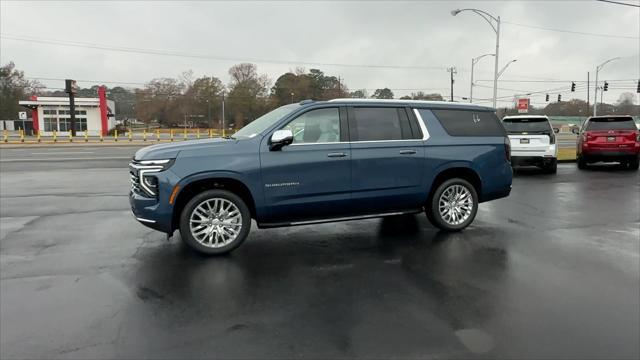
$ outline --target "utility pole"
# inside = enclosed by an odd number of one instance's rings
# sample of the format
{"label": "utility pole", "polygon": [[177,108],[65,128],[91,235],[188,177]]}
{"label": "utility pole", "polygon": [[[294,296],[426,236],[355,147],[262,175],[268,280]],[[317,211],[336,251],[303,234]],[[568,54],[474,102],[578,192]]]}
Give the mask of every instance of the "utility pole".
{"label": "utility pole", "polygon": [[454,101],[453,94],[454,76],[456,73],[457,75],[457,71],[455,67],[449,67],[448,69],[447,67],[447,72],[451,73],[450,74],[450,87],[451,91],[450,100],[452,102]]}
{"label": "utility pole", "polygon": [[587,112],[589,112],[590,104],[590,74],[591,73],[587,72]]}
{"label": "utility pole", "polygon": [[76,129],[75,106],[75,95],[77,92],[77,85],[75,80],[69,79],[65,79],[65,90],[69,95],[69,110],[71,125],[71,129],[66,129],[70,131],[72,137],[76,137]]}
{"label": "utility pole", "polygon": [[221,127],[221,131],[223,137],[225,134],[225,93],[223,90],[222,95],[222,106]]}
{"label": "utility pole", "polygon": [[210,128],[213,128],[213,124],[211,114],[211,106],[210,99],[207,99],[208,116],[208,122],[210,126]]}

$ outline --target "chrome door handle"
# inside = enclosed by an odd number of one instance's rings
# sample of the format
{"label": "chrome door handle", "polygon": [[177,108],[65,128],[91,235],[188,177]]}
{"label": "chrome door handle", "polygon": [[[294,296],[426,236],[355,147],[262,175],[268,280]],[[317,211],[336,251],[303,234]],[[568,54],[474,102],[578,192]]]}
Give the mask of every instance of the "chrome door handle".
{"label": "chrome door handle", "polygon": [[416,150],[401,150],[399,153],[404,155],[409,154],[415,154],[417,153]]}
{"label": "chrome door handle", "polygon": [[335,153],[330,153],[326,155],[329,157],[345,157],[348,155],[345,153],[337,152]]}

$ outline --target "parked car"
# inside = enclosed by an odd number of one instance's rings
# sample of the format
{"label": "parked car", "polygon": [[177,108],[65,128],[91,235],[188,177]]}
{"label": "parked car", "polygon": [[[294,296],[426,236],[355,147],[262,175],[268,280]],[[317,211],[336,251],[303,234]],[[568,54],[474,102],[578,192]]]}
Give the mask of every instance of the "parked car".
{"label": "parked car", "polygon": [[609,115],[603,116],[590,117],[586,120],[578,133],[577,144],[577,161],[579,169],[585,169],[589,163],[598,162],[619,162],[623,165],[633,170],[638,170],[640,163],[640,132],[631,116]]}
{"label": "parked car", "polygon": [[555,133],[559,130],[552,128],[548,117],[543,115],[523,115],[519,116],[505,116],[502,121],[511,142],[511,156],[513,165],[532,165],[542,168],[545,172],[552,173],[557,173],[557,156],[558,152]]}
{"label": "parked car", "polygon": [[305,101],[280,107],[251,122],[231,137],[155,145],[138,150],[130,164],[131,183],[130,202],[134,215],[139,222],[152,228],[170,234],[179,229],[183,240],[195,250],[209,254],[226,253],[238,247],[248,235],[252,219],[262,228],[379,217],[424,212],[434,225],[446,231],[458,231],[467,227],[475,218],[479,203],[508,196],[511,189],[512,174],[508,137],[493,109],[467,104],[417,101],[336,99],[329,101]]}

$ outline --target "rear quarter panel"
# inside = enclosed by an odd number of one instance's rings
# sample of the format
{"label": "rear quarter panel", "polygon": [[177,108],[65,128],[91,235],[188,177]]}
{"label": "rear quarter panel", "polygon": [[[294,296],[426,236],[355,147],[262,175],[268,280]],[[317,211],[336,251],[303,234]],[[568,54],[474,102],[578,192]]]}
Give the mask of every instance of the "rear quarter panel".
{"label": "rear quarter panel", "polygon": [[506,159],[504,144],[504,137],[490,137],[450,136],[445,130],[432,112],[427,109],[418,109],[430,135],[429,139],[425,143],[425,180],[426,188],[430,190],[437,175],[448,169],[461,167],[474,170],[480,178],[482,185],[480,197],[480,201],[490,200],[493,194],[498,194],[509,190],[512,182],[512,170],[511,165]]}

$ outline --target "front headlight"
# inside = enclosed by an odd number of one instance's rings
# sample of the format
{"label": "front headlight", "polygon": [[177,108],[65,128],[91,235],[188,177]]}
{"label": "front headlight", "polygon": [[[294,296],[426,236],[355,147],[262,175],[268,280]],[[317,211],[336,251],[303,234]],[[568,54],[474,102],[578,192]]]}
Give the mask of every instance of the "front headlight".
{"label": "front headlight", "polygon": [[158,194],[158,178],[153,174],[166,170],[172,165],[173,165],[174,159],[165,159],[161,160],[148,160],[132,161],[130,165],[132,176],[132,181],[137,183],[132,185],[133,189],[139,188],[144,194],[150,197],[156,197]]}

